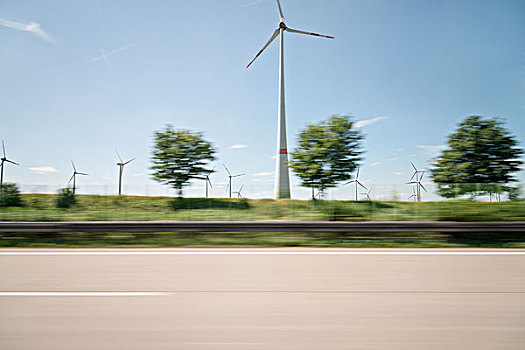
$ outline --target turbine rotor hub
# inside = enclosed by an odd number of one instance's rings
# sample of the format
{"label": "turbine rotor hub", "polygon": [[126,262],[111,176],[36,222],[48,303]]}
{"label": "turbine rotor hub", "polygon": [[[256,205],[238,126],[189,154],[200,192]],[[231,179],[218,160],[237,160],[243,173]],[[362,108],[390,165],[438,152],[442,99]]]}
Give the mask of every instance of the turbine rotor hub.
{"label": "turbine rotor hub", "polygon": [[283,29],[287,29],[287,27],[284,22],[280,22],[279,27],[279,28]]}

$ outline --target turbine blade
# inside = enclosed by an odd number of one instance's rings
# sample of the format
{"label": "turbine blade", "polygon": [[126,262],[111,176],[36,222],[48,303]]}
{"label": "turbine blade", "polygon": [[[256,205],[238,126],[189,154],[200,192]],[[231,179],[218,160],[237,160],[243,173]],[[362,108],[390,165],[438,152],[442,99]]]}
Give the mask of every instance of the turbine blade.
{"label": "turbine blade", "polygon": [[242,190],[244,186],[245,185],[242,185],[238,192],[240,193]]}
{"label": "turbine blade", "polygon": [[74,172],[76,172],[76,168],[73,161],[71,159],[72,167],[73,165]]}
{"label": "turbine blade", "polygon": [[360,168],[358,166],[357,170],[356,179],[358,179],[359,173]]}
{"label": "turbine blade", "polygon": [[227,167],[223,164],[224,168],[225,168],[229,175],[230,177],[231,175],[231,174]]}
{"label": "turbine blade", "polygon": [[422,171],[421,177],[418,179],[421,181],[425,173],[425,171]]}
{"label": "turbine blade", "polygon": [[344,184],[345,185],[355,182],[355,180],[352,180]]}
{"label": "turbine blade", "polygon": [[115,151],[121,163],[123,163],[123,161],[120,155],[117,150],[116,148]]}
{"label": "turbine blade", "polygon": [[249,67],[257,58],[270,44],[279,34],[280,28],[276,29],[271,37],[268,41],[263,47],[257,54],[249,63],[246,68],[250,68]]}
{"label": "turbine blade", "polygon": [[210,187],[212,187],[212,184],[209,178],[210,177],[206,177],[207,182],[209,183]]}
{"label": "turbine blade", "polygon": [[424,187],[422,183],[419,183],[419,184],[421,187],[422,188],[426,191],[424,192],[427,192],[426,188]]}
{"label": "turbine blade", "polygon": [[13,164],[17,165],[21,165],[17,163],[8,159],[5,159],[5,161],[6,161]]}
{"label": "turbine blade", "polygon": [[237,177],[245,175],[243,172],[242,174],[238,174],[231,177]]}
{"label": "turbine blade", "polygon": [[68,182],[68,184],[72,181],[75,176],[75,173],[74,173]]}
{"label": "turbine blade", "polygon": [[214,171],[216,167],[215,166],[208,172],[208,176],[209,175],[214,172]]}
{"label": "turbine blade", "polygon": [[410,179],[410,181],[413,180],[413,179],[418,173],[416,170]]}
{"label": "turbine blade", "polygon": [[415,181],[410,181],[412,182],[408,182],[405,184],[416,184],[419,182]]}
{"label": "turbine blade", "polygon": [[284,17],[281,7],[279,0],[277,0],[278,12],[279,12],[280,22],[284,22]]}
{"label": "turbine blade", "polygon": [[6,157],[5,146],[3,139],[2,141],[3,155],[4,159]]}
{"label": "turbine blade", "polygon": [[86,173],[77,172],[77,174],[82,175],[90,175]]}
{"label": "turbine blade", "polygon": [[287,27],[286,30],[292,33],[296,33],[308,35],[314,36],[327,38],[330,39],[335,39],[335,37],[316,33],[310,32],[294,29]]}
{"label": "turbine blade", "polygon": [[366,187],[357,180],[356,181],[357,183],[366,190],[368,190]]}
{"label": "turbine blade", "polygon": [[418,172],[417,168],[415,166],[411,161],[410,163],[415,171],[416,172]]}
{"label": "turbine blade", "polygon": [[126,162],[122,164],[125,165],[129,163],[134,160],[136,159],[134,158],[131,159]]}

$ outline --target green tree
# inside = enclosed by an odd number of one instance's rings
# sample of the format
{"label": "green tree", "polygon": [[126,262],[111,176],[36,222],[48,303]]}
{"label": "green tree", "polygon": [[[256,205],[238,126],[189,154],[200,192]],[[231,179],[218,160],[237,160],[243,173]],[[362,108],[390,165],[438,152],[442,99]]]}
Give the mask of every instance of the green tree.
{"label": "green tree", "polygon": [[76,196],[74,192],[71,188],[63,188],[58,191],[56,199],[56,203],[55,203],[57,208],[67,209],[72,207],[73,206],[77,203]]}
{"label": "green tree", "polygon": [[17,185],[13,183],[2,183],[0,186],[0,207],[19,206],[24,206],[21,198],[19,189]]}
{"label": "green tree", "polygon": [[444,197],[452,198],[467,194],[474,196],[478,194],[493,194],[510,189],[505,184],[515,181],[511,173],[518,171],[522,161],[518,159],[522,153],[521,149],[517,148],[517,142],[504,126],[503,122],[497,119],[485,119],[479,116],[470,116],[460,123],[456,131],[448,136],[448,146],[436,160],[435,167],[431,169],[433,181],[437,184],[439,193]]}
{"label": "green tree", "polygon": [[206,164],[215,159],[214,154],[217,152],[211,143],[203,139],[203,134],[199,132],[194,132],[182,129],[176,130],[170,125],[166,125],[164,130],[154,132],[154,143],[152,156],[153,166],[151,166],[153,173],[152,175],[155,180],[168,185],[177,190],[179,197],[182,197],[182,190],[192,179],[199,178],[200,175],[207,174],[211,171],[205,168]]}
{"label": "green tree", "polygon": [[312,199],[314,189],[324,192],[328,188],[334,187],[340,182],[348,180],[360,161],[362,134],[354,128],[350,116],[334,115],[319,123],[309,125],[298,135],[298,145],[291,154],[290,166],[300,179],[302,186],[312,188]]}

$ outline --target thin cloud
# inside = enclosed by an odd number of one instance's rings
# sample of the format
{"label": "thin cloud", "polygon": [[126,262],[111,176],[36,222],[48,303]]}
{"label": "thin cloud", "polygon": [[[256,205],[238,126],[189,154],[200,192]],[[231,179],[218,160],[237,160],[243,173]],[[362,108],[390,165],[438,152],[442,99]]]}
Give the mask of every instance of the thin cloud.
{"label": "thin cloud", "polygon": [[251,180],[253,181],[251,182],[273,182],[273,179],[271,178],[256,178]]}
{"label": "thin cloud", "polygon": [[137,45],[135,44],[137,43],[132,43],[109,52],[105,52],[102,48],[100,49],[101,53],[101,54],[97,56],[90,59],[89,58],[89,62],[95,62],[100,60],[104,60],[104,62],[109,69],[110,67],[108,60],[108,57],[112,56],[116,54],[127,50]]}
{"label": "thin cloud", "polygon": [[380,164],[380,162],[374,162],[370,164],[372,166],[376,166]]}
{"label": "thin cloud", "polygon": [[230,149],[242,149],[247,148],[247,146],[243,144],[236,144],[231,146],[230,145]]}
{"label": "thin cloud", "polygon": [[134,173],[136,174],[132,174],[132,176],[143,176],[147,174],[144,173]]}
{"label": "thin cloud", "polygon": [[260,177],[268,176],[272,176],[274,174],[271,172],[260,172],[262,173],[257,173],[253,174],[253,176]]}
{"label": "thin cloud", "polygon": [[255,5],[259,3],[265,2],[267,0],[254,0],[250,2],[243,5],[241,6],[244,7],[249,7]]}
{"label": "thin cloud", "polygon": [[54,44],[56,44],[56,40],[42,29],[40,24],[35,22],[31,22],[27,24],[18,22],[11,21],[4,19],[0,18],[0,25],[13,29],[19,30],[32,33],[36,35],[42,39]]}
{"label": "thin cloud", "polygon": [[445,145],[416,145],[416,147],[422,150],[423,150],[424,153],[429,154],[433,154],[437,153],[441,150],[445,148]]}
{"label": "thin cloud", "polygon": [[388,159],[388,161],[392,161],[399,160],[399,157],[395,157]]}
{"label": "thin cloud", "polygon": [[41,167],[33,167],[27,168],[32,172],[38,174],[43,174],[54,173],[58,171],[54,168],[49,166],[43,166]]}
{"label": "thin cloud", "polygon": [[390,117],[386,116],[381,116],[377,117],[365,120],[357,121],[352,125],[356,128],[361,128],[368,125],[376,123],[382,120],[388,119]]}

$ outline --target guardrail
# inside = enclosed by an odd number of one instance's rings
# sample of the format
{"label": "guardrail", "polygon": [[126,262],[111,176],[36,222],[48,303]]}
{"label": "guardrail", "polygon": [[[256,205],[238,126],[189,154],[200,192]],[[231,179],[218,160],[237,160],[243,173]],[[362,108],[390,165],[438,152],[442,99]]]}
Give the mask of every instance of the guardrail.
{"label": "guardrail", "polygon": [[77,222],[0,222],[0,233],[31,232],[39,233],[52,232],[129,232],[133,233],[166,232],[297,232],[430,232],[525,232],[525,221],[513,222],[457,222],[435,221],[389,221],[349,222],[308,221],[175,221],[81,221]]}

